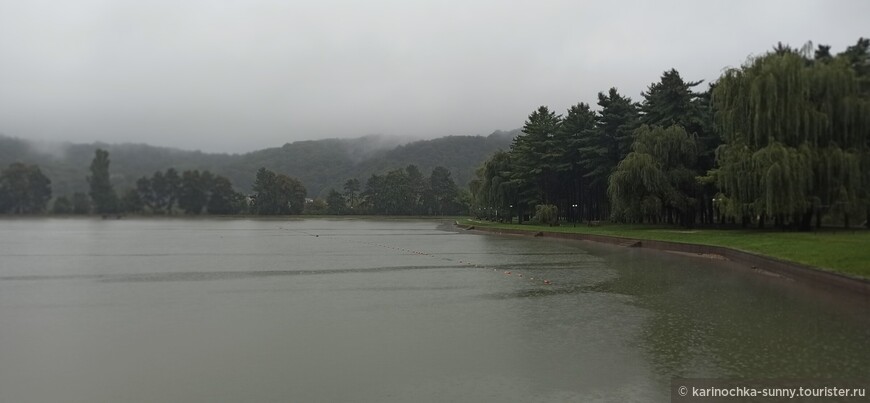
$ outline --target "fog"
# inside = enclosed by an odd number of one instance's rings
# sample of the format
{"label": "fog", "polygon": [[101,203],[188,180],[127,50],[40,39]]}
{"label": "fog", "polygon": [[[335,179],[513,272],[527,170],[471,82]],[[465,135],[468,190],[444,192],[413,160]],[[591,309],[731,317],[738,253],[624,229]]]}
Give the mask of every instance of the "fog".
{"label": "fog", "polygon": [[218,152],[242,152],[298,140],[378,134],[416,138],[487,133],[520,127],[528,114],[541,104],[562,111],[580,101],[595,103],[597,93],[614,86],[634,99],[665,70],[676,67],[687,80],[715,80],[725,67],[739,66],[748,56],[765,52],[780,41],[797,47],[809,41],[831,45],[836,53],[869,33],[870,1],[720,1],[716,2],[538,1],[366,1],[129,1],[123,0],[28,1],[0,0],[0,133],[36,141],[133,142]]}

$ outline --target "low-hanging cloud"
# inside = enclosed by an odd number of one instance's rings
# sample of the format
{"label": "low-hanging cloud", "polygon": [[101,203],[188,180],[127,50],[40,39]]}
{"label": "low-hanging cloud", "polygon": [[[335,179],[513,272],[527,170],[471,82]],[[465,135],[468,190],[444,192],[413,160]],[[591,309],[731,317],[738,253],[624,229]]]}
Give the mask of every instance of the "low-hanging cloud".
{"label": "low-hanging cloud", "polygon": [[751,54],[763,53],[779,41],[799,46],[808,40],[829,44],[838,52],[865,35],[870,3],[863,1],[826,2],[822,1],[618,2],[550,1],[305,1],[137,1],[127,0],[25,1],[0,0],[0,133],[31,139],[75,141],[139,142],[212,151],[240,152],[302,139],[361,136],[375,133],[423,138],[455,134],[481,134],[518,127],[535,107],[544,104],[561,111],[580,101],[594,103],[596,93],[612,86],[635,98],[666,69],[676,68],[689,80],[714,80],[726,66],[737,66]]}

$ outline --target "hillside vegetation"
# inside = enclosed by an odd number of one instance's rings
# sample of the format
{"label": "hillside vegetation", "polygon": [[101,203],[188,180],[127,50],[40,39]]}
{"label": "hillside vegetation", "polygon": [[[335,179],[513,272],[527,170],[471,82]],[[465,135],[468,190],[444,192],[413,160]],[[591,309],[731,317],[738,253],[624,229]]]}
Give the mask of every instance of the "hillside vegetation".
{"label": "hillside vegetation", "polygon": [[340,189],[348,178],[357,178],[364,182],[369,176],[414,164],[426,173],[437,166],[449,168],[459,186],[465,186],[474,174],[474,170],[490,155],[497,150],[507,149],[518,131],[498,131],[486,136],[450,136],[398,145],[399,140],[381,136],[369,136],[352,139],[331,139],[293,142],[280,147],[270,148],[243,154],[217,154],[183,150],[139,144],[59,144],[33,143],[20,139],[0,135],[0,166],[4,167],[16,162],[38,165],[51,181],[52,192],[54,196],[70,195],[76,192],[87,192],[88,186],[85,178],[96,148],[106,149],[112,156],[111,182],[116,189],[134,188],[137,179],[172,166],[179,171],[192,170],[205,170],[229,178],[235,189],[244,193],[250,192],[257,170],[263,168],[298,178],[308,190],[309,197],[324,197],[331,188]]}

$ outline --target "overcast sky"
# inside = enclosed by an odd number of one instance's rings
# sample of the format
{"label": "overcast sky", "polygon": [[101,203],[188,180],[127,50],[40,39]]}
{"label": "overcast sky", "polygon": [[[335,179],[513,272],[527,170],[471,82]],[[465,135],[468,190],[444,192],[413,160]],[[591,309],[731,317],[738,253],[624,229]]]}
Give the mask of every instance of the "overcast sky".
{"label": "overcast sky", "polygon": [[764,53],[779,41],[799,46],[809,40],[832,45],[835,53],[856,42],[859,36],[870,36],[870,1],[566,1],[455,1],[369,0],[365,1],[91,0],[0,0],[0,133],[21,138],[81,142],[138,142],[208,151],[243,152],[298,140],[383,134],[426,138],[447,135],[487,134],[497,129],[516,129],[538,105],[547,105],[561,112],[579,101],[595,103],[597,93],[614,86],[634,99],[666,69],[675,68],[688,80],[714,80],[726,66],[739,66],[749,55]]}

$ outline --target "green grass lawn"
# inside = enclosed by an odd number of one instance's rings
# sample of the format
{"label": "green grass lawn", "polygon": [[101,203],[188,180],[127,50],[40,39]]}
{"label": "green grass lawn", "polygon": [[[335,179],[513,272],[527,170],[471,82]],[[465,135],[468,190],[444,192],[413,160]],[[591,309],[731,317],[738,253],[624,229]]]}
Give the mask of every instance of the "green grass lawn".
{"label": "green grass lawn", "polygon": [[753,230],[721,229],[685,229],[680,227],[641,225],[604,224],[594,227],[579,224],[575,227],[568,225],[553,227],[528,224],[502,224],[467,219],[459,220],[460,224],[521,230],[595,234],[630,238],[669,241],[696,244],[722,246],[804,264],[824,269],[870,279],[870,231],[864,229],[848,230],[827,230],[810,232],[788,232]]}

